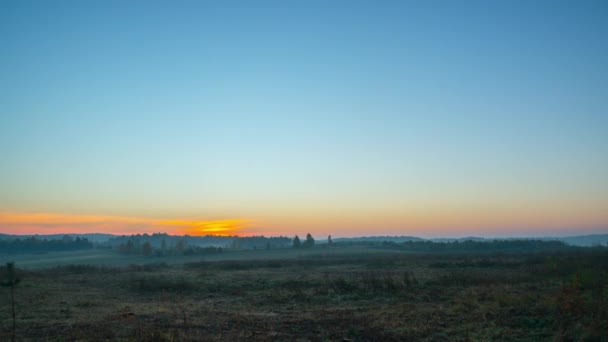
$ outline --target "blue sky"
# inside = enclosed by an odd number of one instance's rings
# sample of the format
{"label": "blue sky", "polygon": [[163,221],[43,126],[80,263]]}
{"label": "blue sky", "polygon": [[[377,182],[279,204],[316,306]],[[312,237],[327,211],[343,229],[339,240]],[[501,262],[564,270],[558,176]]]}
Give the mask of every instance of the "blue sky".
{"label": "blue sky", "polygon": [[213,220],[245,219],[251,232],[271,233],[309,230],[319,234],[334,231],[336,235],[416,234],[421,235],[491,235],[569,233],[606,231],[608,224],[608,4],[604,1],[173,1],[3,1],[0,6],[0,209],[9,214],[48,213]]}

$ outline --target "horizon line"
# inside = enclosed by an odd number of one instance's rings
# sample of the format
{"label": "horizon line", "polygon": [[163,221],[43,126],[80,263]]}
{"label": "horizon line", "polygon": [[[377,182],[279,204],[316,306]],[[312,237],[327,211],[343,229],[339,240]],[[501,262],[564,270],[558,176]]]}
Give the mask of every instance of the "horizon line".
{"label": "horizon line", "polygon": [[[561,238],[582,237],[604,235],[608,235],[608,227],[606,232],[602,232],[573,235],[515,235],[511,236],[503,235],[497,235],[491,236],[483,235],[441,236],[427,237],[415,235],[367,235],[345,236],[335,236],[328,234],[333,239],[346,239],[369,238],[417,238],[426,240],[441,239],[463,239],[472,238],[495,239],[510,239],[553,238]],[[33,234],[13,234],[0,232],[0,235],[23,237],[32,236],[40,236],[73,235],[77,236],[92,235],[107,235],[115,237],[119,237],[143,235],[166,235],[176,237],[215,237],[236,238],[259,237],[273,238],[274,237],[286,237],[291,238],[291,235],[266,235],[262,234],[258,235],[231,235],[209,234],[202,235],[178,234],[171,234],[164,232],[122,234],[102,233],[98,232],[86,233],[63,233],[41,234],[37,233]],[[310,234],[317,239],[324,240],[319,237],[312,234]],[[305,236],[305,234],[296,234],[293,236]]]}

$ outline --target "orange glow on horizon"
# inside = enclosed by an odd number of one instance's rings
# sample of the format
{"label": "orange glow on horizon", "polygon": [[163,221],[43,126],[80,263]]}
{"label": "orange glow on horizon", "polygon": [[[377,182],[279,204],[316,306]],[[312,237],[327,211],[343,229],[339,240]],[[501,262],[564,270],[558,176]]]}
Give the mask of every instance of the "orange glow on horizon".
{"label": "orange glow on horizon", "polygon": [[11,234],[103,233],[123,235],[163,232],[174,235],[222,235],[253,236],[251,235],[282,236],[304,235],[309,232],[314,236],[326,236],[330,234],[335,237],[382,235],[445,236],[469,236],[473,235],[490,236],[512,236],[565,234],[602,233],[606,231],[608,217],[578,211],[550,213],[530,210],[446,210],[439,213],[433,211],[412,209],[398,214],[393,212],[352,211],[345,215],[328,212],[309,212],[307,216],[300,212],[281,211],[265,217],[204,219],[198,218],[152,218],[54,213],[36,213],[0,211],[0,233]]}
{"label": "orange glow on horizon", "polygon": [[200,235],[239,235],[239,232],[246,227],[249,220],[241,219],[223,219],[225,220],[203,221],[173,220],[162,221],[160,225],[172,227],[183,227],[180,231],[179,229],[180,234],[197,236]]}
{"label": "orange glow on horizon", "polygon": [[156,232],[165,232],[169,234],[198,236],[203,235],[252,235],[252,232],[245,231],[249,226],[250,220],[240,219],[205,220],[165,219],[159,219],[116,216],[86,215],[55,213],[0,212],[0,233],[15,234],[50,234],[73,233],[104,233],[124,235],[138,234]]}

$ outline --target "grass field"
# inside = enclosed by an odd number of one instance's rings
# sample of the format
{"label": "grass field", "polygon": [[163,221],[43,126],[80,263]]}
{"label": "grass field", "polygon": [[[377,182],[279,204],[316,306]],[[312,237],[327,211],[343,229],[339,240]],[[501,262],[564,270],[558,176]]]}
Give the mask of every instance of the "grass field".
{"label": "grass field", "polygon": [[118,254],[113,250],[102,249],[62,252],[55,252],[40,254],[24,254],[8,256],[0,256],[0,263],[14,262],[24,269],[35,269],[69,265],[100,265],[114,267],[122,267],[134,264],[153,264],[164,263],[171,265],[189,263],[204,260],[211,261],[234,260],[265,260],[288,259],[311,257],[319,257],[360,254],[367,255],[402,253],[402,251],[396,251],[367,247],[359,247],[355,246],[347,248],[331,248],[297,249],[290,248],[284,249],[228,251],[220,254],[205,255],[205,256],[196,255],[148,256],[138,256]]}
{"label": "grass field", "polygon": [[[241,341],[248,340],[271,341],[402,341],[575,340],[604,341],[608,339],[608,314],[606,302],[608,295],[608,252],[604,249],[590,249],[556,253],[512,254],[483,253],[471,254],[416,254],[361,247],[341,247],[304,250],[265,250],[221,253],[204,259],[199,256],[158,258],[123,256],[108,250],[16,257],[22,280],[16,289],[17,315],[17,339],[28,341],[120,340],[127,341]],[[3,289],[0,303],[1,341],[10,340],[11,324],[8,291]]]}

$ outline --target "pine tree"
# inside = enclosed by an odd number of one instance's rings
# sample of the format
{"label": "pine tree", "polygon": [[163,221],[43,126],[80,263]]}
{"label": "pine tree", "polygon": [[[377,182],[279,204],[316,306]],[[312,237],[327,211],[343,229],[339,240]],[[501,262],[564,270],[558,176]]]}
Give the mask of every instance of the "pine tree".
{"label": "pine tree", "polygon": [[299,237],[296,235],[293,240],[293,247],[295,248],[299,248],[301,246],[301,242]]}
{"label": "pine tree", "polygon": [[306,239],[304,243],[303,244],[304,247],[309,248],[313,247],[315,243],[315,241],[313,237],[312,237],[310,233],[308,233],[306,237]]}

